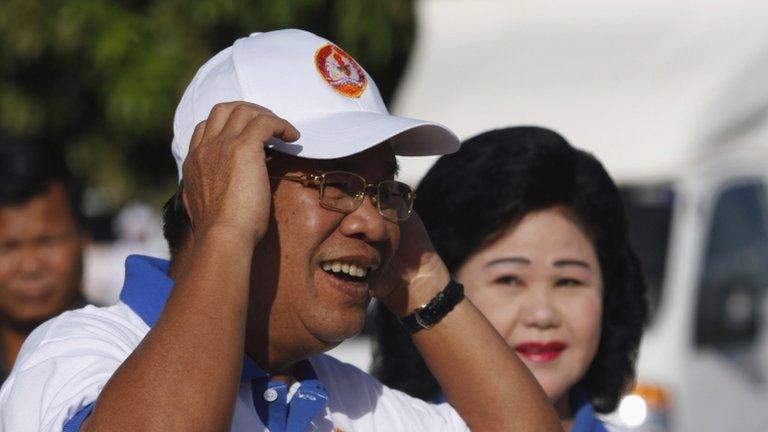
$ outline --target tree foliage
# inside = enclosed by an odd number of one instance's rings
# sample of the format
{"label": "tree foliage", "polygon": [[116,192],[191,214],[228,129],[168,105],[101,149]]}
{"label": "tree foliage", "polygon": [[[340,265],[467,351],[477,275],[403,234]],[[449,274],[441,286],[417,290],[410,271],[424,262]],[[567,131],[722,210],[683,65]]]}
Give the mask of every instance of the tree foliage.
{"label": "tree foliage", "polygon": [[200,65],[214,53],[227,46],[235,39],[253,32],[290,27],[302,28],[332,39],[360,61],[377,82],[385,99],[389,98],[404,67],[413,37],[414,23],[412,0],[122,0],[3,0],[0,5],[0,131],[7,136],[41,140],[65,147],[71,166],[84,177],[95,200],[108,210],[133,199],[143,199],[157,203],[167,197],[175,186],[176,176],[170,153],[173,112],[184,88]]}

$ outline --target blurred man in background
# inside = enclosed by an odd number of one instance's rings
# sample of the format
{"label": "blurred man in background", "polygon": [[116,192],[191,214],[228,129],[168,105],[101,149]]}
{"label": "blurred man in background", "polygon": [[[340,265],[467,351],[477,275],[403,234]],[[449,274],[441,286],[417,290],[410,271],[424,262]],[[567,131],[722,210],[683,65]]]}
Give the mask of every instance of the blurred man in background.
{"label": "blurred man in background", "polygon": [[32,330],[46,320],[66,310],[83,306],[83,301],[80,292],[83,248],[86,243],[81,224],[77,192],[60,152],[55,149],[32,143],[4,143],[0,143],[0,384],[4,381],[13,365],[23,341]]}

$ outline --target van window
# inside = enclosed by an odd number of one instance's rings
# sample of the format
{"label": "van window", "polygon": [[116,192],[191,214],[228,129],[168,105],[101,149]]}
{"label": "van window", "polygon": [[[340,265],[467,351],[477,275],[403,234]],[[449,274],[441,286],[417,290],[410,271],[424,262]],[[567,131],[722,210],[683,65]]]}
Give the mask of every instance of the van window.
{"label": "van window", "polygon": [[702,283],[721,283],[735,278],[752,280],[757,285],[765,285],[768,281],[768,231],[766,227],[766,190],[762,184],[744,184],[727,189],[720,195],[715,204],[706,244],[704,264],[702,271]]}
{"label": "van window", "polygon": [[624,186],[620,188],[628,219],[630,240],[641,262],[648,289],[648,297],[651,315],[652,319],[661,299],[662,289],[665,273],[672,214],[675,195],[670,185],[666,184],[658,185]]}
{"label": "van window", "polygon": [[732,358],[740,352],[747,353],[759,335],[763,301],[768,280],[768,210],[765,186],[761,183],[750,182],[729,187],[720,194],[713,206],[702,265],[697,310],[696,337],[697,343],[721,350]]}

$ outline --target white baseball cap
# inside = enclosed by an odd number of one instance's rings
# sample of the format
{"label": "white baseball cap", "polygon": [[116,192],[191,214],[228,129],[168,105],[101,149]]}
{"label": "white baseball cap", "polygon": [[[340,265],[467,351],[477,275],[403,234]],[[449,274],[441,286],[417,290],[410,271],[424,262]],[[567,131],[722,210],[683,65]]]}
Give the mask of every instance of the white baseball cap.
{"label": "white baseball cap", "polygon": [[389,139],[396,154],[410,156],[447,154],[458,150],[460,140],[452,131],[436,123],[390,115],[373,80],[352,57],[328,40],[302,30],[287,29],[255,34],[237,40],[233,45],[218,53],[201,67],[185,91],[175,113],[172,151],[181,178],[183,164],[195,126],[208,117],[213,106],[217,103],[242,100],[264,106],[294,125],[302,135],[298,141],[287,144],[277,139],[269,140],[267,146],[281,152],[305,158],[324,159],[344,157],[363,151]]}

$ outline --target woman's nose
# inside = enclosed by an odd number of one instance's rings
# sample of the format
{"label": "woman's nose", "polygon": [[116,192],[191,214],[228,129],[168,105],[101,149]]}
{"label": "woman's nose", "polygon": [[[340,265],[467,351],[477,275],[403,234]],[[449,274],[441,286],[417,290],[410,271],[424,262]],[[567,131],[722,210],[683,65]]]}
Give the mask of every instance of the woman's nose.
{"label": "woman's nose", "polygon": [[529,290],[524,299],[523,318],[523,323],[527,326],[541,328],[543,329],[560,326],[560,318],[550,289],[542,287],[537,287]]}

